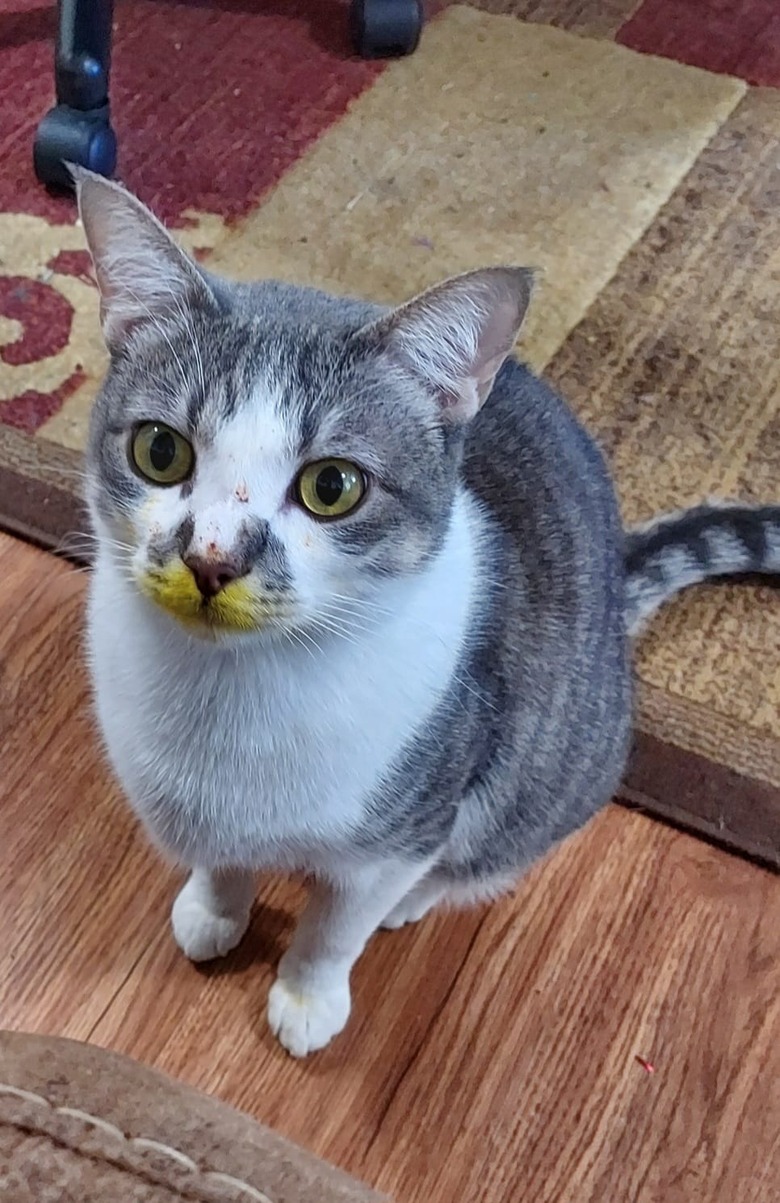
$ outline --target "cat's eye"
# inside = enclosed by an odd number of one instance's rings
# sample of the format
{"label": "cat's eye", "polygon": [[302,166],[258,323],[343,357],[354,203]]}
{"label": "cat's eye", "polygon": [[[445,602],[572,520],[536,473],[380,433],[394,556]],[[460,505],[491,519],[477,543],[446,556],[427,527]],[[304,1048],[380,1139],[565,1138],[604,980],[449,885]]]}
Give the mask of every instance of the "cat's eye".
{"label": "cat's eye", "polygon": [[298,501],[311,513],[319,518],[338,518],[352,511],[361,502],[366,490],[366,479],[360,468],[349,461],[338,459],[329,459],[312,463],[304,467],[297,480],[296,489]]}
{"label": "cat's eye", "polygon": [[194,454],[192,446],[180,433],[161,423],[147,422],[137,427],[133,435],[130,448],[133,464],[142,476],[153,483],[163,486],[175,485],[182,482],[190,476],[194,462]]}

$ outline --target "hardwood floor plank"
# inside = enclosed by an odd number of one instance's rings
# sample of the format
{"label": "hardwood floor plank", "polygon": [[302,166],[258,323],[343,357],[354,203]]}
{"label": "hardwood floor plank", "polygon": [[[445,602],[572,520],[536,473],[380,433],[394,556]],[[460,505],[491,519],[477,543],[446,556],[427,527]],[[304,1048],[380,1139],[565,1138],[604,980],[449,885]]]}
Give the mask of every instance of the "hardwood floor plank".
{"label": "hardwood floor plank", "polygon": [[[452,1003],[431,1036],[426,1058],[396,1096],[362,1173],[402,1200],[416,1199],[423,1165],[432,1197],[595,1203],[605,1199],[768,1199],[767,1187],[780,1165],[766,1125],[766,1112],[778,1117],[777,1074],[780,1062],[772,1042],[780,1033],[778,886],[776,879],[639,817],[612,810],[535,873],[514,902],[497,907],[484,924]],[[754,1148],[765,1147],[774,1157],[773,1169],[755,1165]],[[436,1161],[437,1148],[458,1149],[458,1156]],[[635,1059],[646,1057],[656,1070],[649,1075]]]}
{"label": "hardwood floor plank", "polygon": [[84,577],[53,556],[0,536],[0,592],[5,620],[0,626],[0,984],[0,1025],[86,1038],[152,938],[155,925],[148,914],[165,906],[166,878],[132,822],[102,760],[93,729],[81,644]]}

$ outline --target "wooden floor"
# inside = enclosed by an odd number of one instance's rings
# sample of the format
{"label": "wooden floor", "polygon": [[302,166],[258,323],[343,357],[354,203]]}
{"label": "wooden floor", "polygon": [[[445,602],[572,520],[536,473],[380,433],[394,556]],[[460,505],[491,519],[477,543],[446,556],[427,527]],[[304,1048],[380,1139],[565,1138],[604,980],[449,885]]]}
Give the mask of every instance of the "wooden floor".
{"label": "wooden floor", "polygon": [[166,917],[176,878],[146,848],[102,762],[92,726],[80,645],[85,577],[50,556],[0,536],[0,1026],[67,1035],[124,1051],[236,1104],[404,1203],[768,1203],[780,1199],[780,879],[617,806],[532,873],[515,897],[487,911],[431,918],[417,929],[378,936],[358,968],[353,1025],[327,1052],[303,1064],[288,1059],[270,1039],[263,1022],[265,995],[301,897],[285,883],[267,883],[246,945],[219,970],[199,970],[187,964],[172,944]]}

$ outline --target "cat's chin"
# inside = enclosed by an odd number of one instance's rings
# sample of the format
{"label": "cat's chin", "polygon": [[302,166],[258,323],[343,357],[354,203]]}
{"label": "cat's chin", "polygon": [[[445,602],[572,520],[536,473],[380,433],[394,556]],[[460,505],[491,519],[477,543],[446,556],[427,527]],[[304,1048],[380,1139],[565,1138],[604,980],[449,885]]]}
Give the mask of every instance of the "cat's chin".
{"label": "cat's chin", "polygon": [[220,633],[211,625],[204,623],[183,623],[173,616],[170,616],[175,625],[186,635],[200,642],[212,644],[217,644],[226,642],[230,633]]}
{"label": "cat's chin", "polygon": [[168,612],[168,616],[174,625],[184,634],[200,642],[221,647],[234,646],[252,639],[256,640],[268,634],[268,628],[235,628],[228,625],[206,620],[194,620],[184,621],[179,617]]}
{"label": "cat's chin", "polygon": [[252,643],[274,643],[278,641],[285,641],[285,629],[273,620],[269,620],[253,627],[235,627],[205,617],[196,619],[184,619],[161,606],[157,608],[165,614],[171,625],[183,635],[200,643],[223,649],[234,648]]}

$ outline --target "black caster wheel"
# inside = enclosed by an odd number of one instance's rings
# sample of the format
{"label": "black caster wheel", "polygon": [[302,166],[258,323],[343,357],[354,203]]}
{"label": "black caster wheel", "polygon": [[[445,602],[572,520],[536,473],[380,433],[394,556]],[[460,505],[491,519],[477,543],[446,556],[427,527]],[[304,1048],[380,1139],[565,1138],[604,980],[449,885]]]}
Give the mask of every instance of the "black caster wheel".
{"label": "black caster wheel", "polygon": [[354,48],[361,57],[369,59],[399,57],[410,54],[416,49],[423,26],[423,10],[420,0],[351,0],[350,13],[351,35]]}
{"label": "black caster wheel", "polygon": [[103,176],[112,176],[116,165],[117,151],[116,136],[110,124],[108,105],[92,110],[81,110],[58,104],[43,118],[36,133],[33,155],[35,173],[40,182],[51,188],[72,189],[72,180],[65,164],[69,162],[89,169]]}

